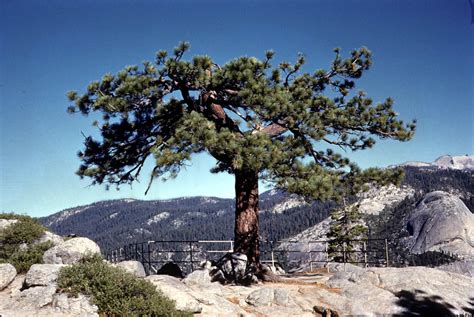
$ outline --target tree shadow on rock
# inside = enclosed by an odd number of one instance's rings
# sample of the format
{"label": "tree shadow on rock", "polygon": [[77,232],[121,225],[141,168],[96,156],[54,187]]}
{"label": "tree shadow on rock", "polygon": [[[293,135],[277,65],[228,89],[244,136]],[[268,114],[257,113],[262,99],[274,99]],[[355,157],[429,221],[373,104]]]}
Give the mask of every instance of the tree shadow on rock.
{"label": "tree shadow on rock", "polygon": [[468,303],[470,307],[462,307],[462,309],[473,316],[474,316],[474,297],[473,297],[469,298],[469,299]]}
{"label": "tree shadow on rock", "polygon": [[403,290],[395,294],[398,297],[397,304],[405,309],[403,312],[393,315],[398,317],[419,316],[456,316],[453,312],[455,308],[454,306],[444,301],[443,298],[437,295],[429,295],[425,292],[421,290],[409,291]]}

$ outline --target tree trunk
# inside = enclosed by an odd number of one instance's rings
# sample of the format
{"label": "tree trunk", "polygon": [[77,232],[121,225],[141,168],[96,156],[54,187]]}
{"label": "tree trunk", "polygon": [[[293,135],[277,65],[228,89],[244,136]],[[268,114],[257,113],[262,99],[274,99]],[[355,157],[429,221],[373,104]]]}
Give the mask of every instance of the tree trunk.
{"label": "tree trunk", "polygon": [[239,252],[247,255],[249,263],[255,265],[257,269],[260,268],[259,235],[258,201],[258,172],[240,171],[235,171],[236,210],[234,236],[234,252]]}

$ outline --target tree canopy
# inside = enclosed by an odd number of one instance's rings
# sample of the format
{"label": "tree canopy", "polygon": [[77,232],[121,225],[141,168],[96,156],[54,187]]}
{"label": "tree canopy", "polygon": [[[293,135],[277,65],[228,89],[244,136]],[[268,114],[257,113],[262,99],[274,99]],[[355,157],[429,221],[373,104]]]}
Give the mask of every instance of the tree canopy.
{"label": "tree canopy", "polygon": [[[410,140],[415,130],[415,122],[403,123],[393,109],[393,100],[389,98],[377,104],[362,91],[354,92],[355,82],[372,65],[371,52],[366,48],[354,49],[346,59],[341,56],[339,49],[335,49],[335,57],[329,68],[308,72],[304,71],[305,57],[300,53],[294,63],[282,62],[273,67],[274,51],[267,51],[262,59],[243,56],[218,66],[209,56],[194,56],[190,61],[183,58],[190,44],[183,42],[176,47],[171,55],[164,51],[157,52],[155,63],[145,62],[142,67],[130,66],[114,75],[106,73],[101,80],[92,82],[84,94],[68,93],[69,99],[74,103],[68,110],[86,115],[92,112],[102,112],[102,119],[93,123],[100,129],[101,140],[86,136],[84,150],[79,153],[82,163],[77,173],[82,177],[90,177],[93,184],[115,185],[130,184],[138,179],[147,158],[153,156],[154,166],[149,179],[150,186],[154,179],[175,177],[193,154],[207,152],[218,161],[211,172],[227,172],[236,175],[237,219],[240,210],[258,210],[258,180],[264,180],[279,188],[312,199],[331,199],[343,196],[348,186],[358,192],[367,182],[388,183],[400,178],[398,170],[362,169],[338,152],[363,150],[372,147],[378,139]],[[258,235],[258,214],[256,219],[247,218],[247,223],[257,221],[257,227],[243,229]]]}

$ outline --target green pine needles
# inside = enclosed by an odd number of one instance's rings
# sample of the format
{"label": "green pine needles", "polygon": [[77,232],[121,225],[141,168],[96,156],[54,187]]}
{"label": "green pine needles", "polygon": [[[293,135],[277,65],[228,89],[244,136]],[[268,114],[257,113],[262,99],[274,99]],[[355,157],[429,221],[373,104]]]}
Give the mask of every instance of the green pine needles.
{"label": "green pine needles", "polygon": [[331,213],[332,222],[329,229],[327,236],[330,242],[328,251],[330,256],[331,256],[336,260],[342,262],[348,262],[357,261],[358,259],[355,252],[356,248],[361,246],[358,240],[366,238],[367,229],[361,218],[362,216],[359,210],[359,204],[348,205],[350,206],[345,205],[341,208],[335,208]]}
{"label": "green pine needles", "polygon": [[[292,192],[318,198],[334,196],[346,170],[358,171],[356,165],[334,151],[337,147],[355,151],[372,147],[377,141],[368,135],[405,141],[412,137],[415,127],[414,122],[404,125],[392,108],[393,101],[389,98],[377,105],[361,91],[350,95],[355,86],[354,80],[361,77],[372,63],[370,50],[363,48],[354,50],[346,60],[341,57],[338,50],[330,68],[309,73],[301,71],[306,59],[301,54],[295,63],[283,62],[272,68],[273,51],[267,52],[263,61],[253,57],[240,57],[221,66],[215,64],[209,56],[196,56],[190,61],[182,60],[183,55],[189,48],[189,44],[181,43],[170,57],[165,51],[158,52],[155,64],[147,62],[141,67],[131,65],[115,75],[107,74],[99,81],[92,82],[83,96],[73,91],[67,95],[74,104],[68,110],[86,115],[94,111],[103,113],[103,120],[93,123],[100,129],[102,140],[86,137],[84,150],[79,155],[83,163],[78,171],[79,176],[92,177],[93,183],[115,185],[134,182],[138,177],[147,156],[155,156],[155,166],[150,177],[175,176],[192,154],[206,151],[216,158],[217,164],[213,172],[244,170],[254,170],[261,173],[260,177]],[[329,89],[339,93],[334,99],[322,94]]]}

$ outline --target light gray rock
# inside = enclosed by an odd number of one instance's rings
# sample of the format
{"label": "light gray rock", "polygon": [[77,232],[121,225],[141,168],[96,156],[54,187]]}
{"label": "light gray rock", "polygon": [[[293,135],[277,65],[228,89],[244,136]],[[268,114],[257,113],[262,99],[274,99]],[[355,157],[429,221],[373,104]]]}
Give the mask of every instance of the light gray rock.
{"label": "light gray rock", "polygon": [[143,266],[141,262],[137,261],[129,260],[131,261],[123,261],[116,264],[114,266],[119,267],[130,273],[131,273],[138,277],[145,277],[146,273]]}
{"label": "light gray rock", "polygon": [[364,270],[365,269],[359,266],[348,263],[329,263],[327,267],[329,270],[329,272],[363,272]]}
{"label": "light gray rock", "polygon": [[87,238],[79,237],[77,238],[73,238],[62,243],[46,251],[43,256],[43,262],[47,264],[72,264],[76,263],[88,255],[96,254],[96,253],[100,254],[100,249],[98,245],[93,241]]}
{"label": "light gray rock", "polygon": [[16,219],[0,219],[0,231],[2,231],[12,224],[18,222],[18,220]]}
{"label": "light gray rock", "polygon": [[27,287],[40,286],[47,286],[55,283],[58,277],[60,269],[66,266],[61,264],[33,264],[29,270],[26,275],[25,283]]}
{"label": "light gray rock", "polygon": [[267,306],[271,305],[274,299],[274,290],[271,288],[263,288],[257,290],[253,292],[246,298],[246,302],[250,305],[255,306]]}
{"label": "light gray rock", "polygon": [[426,194],[422,199],[408,221],[407,228],[411,236],[407,242],[407,246],[412,253],[419,254],[429,251],[442,251],[455,254],[462,256],[474,256],[474,216],[459,198],[446,192],[438,191]]}
{"label": "light gray rock", "polygon": [[261,288],[254,291],[248,295],[245,301],[250,305],[255,306],[265,306],[278,305],[287,307],[288,306],[296,306],[295,302],[289,294],[287,290],[278,288]]}
{"label": "light gray rock", "polygon": [[[201,316],[240,316],[244,317],[249,316],[256,316],[248,313],[244,310],[237,304],[230,301],[222,297],[214,295],[210,295],[206,300],[206,303],[201,304],[202,307]],[[277,314],[272,316],[278,316]]]}
{"label": "light gray rock", "polygon": [[437,269],[449,272],[465,275],[469,277],[474,278],[474,259],[470,259],[470,260],[457,261],[452,263],[436,267]]}
{"label": "light gray rock", "polygon": [[40,286],[28,288],[13,296],[4,308],[17,311],[32,310],[36,310],[40,309],[45,306],[51,304],[53,300],[53,296],[56,292],[56,285],[52,285],[48,286]]}
{"label": "light gray rock", "polygon": [[445,155],[436,159],[433,165],[438,167],[441,168],[448,168],[461,170],[465,169],[470,170],[474,169],[474,156],[470,155],[458,156]]}
{"label": "light gray rock", "polygon": [[66,294],[55,294],[53,297],[52,308],[57,312],[74,316],[82,316],[86,317],[98,316],[98,306],[91,304],[91,303],[89,298],[81,294],[78,295],[78,297],[70,297]]}
{"label": "light gray rock", "polygon": [[[371,312],[375,314],[397,314],[403,312],[407,305],[419,305],[429,303],[436,306],[435,300],[440,303],[440,309],[449,308],[451,314],[460,314],[465,312],[463,307],[470,307],[469,299],[474,293],[474,279],[461,275],[425,267],[410,267],[406,268],[372,268],[359,272],[338,272],[327,281],[326,285],[332,288],[340,288],[342,291],[341,296],[351,301],[351,307],[346,307],[343,311],[353,314],[365,314]],[[324,301],[337,307],[339,303],[326,299]]]}
{"label": "light gray rock", "polygon": [[50,241],[51,242],[52,242],[54,246],[56,246],[64,242],[64,239],[60,236],[48,231],[45,231],[42,236],[37,239],[34,242],[33,240],[33,244],[38,244]]}
{"label": "light gray rock", "polygon": [[422,267],[408,267],[406,268],[375,268],[371,269],[374,273],[378,275],[378,286],[383,288],[393,293],[396,293],[405,290],[411,291],[420,290],[428,294],[436,296],[440,296],[448,302],[456,307],[467,306],[468,297],[474,295],[474,279],[459,274],[447,272],[432,268]]}
{"label": "light gray rock", "polygon": [[192,290],[177,278],[171,276],[165,275],[152,275],[144,278],[149,281],[161,292],[167,297],[175,301],[177,309],[182,310],[186,310],[195,313],[199,313],[202,311],[202,307],[200,303],[192,295]]}
{"label": "light gray rock", "polygon": [[211,284],[211,278],[209,270],[205,269],[201,270],[196,270],[187,275],[183,280],[184,283],[189,286],[194,285],[201,285],[205,286]]}
{"label": "light gray rock", "polygon": [[[25,279],[25,274],[17,274],[15,278],[13,280],[7,287],[2,290],[0,290],[0,303],[1,301],[1,295],[4,295],[8,297],[15,295],[19,293],[20,293],[23,288],[24,283]],[[1,303],[0,305],[0,309],[2,307]]]}
{"label": "light gray rock", "polygon": [[13,281],[17,274],[17,272],[14,266],[8,263],[4,264],[0,264],[0,290],[2,290],[5,288]]}
{"label": "light gray rock", "polygon": [[[466,313],[463,307],[470,308],[469,296],[474,293],[474,279],[465,276],[423,267],[412,267],[408,268],[383,268],[355,269],[351,271],[335,273],[325,284],[307,282],[307,277],[301,277],[301,283],[297,283],[298,277],[292,279],[295,283],[275,284],[260,284],[249,287],[212,283],[207,286],[196,284],[187,285],[178,279],[167,276],[151,276],[146,278],[153,281],[168,297],[182,303],[178,307],[188,307],[190,302],[200,307],[202,316],[313,316],[317,310],[325,310],[333,313],[367,316],[390,315],[401,315],[411,312],[407,309],[417,309],[422,316],[446,315],[446,308],[449,310],[448,315]],[[426,311],[438,305],[445,311]]]}
{"label": "light gray rock", "polygon": [[186,310],[199,314],[202,316],[246,316],[247,314],[239,305],[226,299],[236,295],[231,291],[224,292],[224,287],[218,283],[210,283],[206,285],[191,283],[190,287],[178,279],[167,275],[152,275],[144,278],[153,283],[159,291],[160,291],[166,296],[175,301],[177,309]]}

